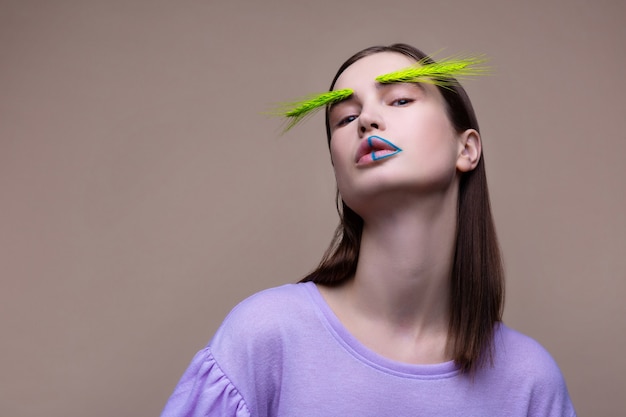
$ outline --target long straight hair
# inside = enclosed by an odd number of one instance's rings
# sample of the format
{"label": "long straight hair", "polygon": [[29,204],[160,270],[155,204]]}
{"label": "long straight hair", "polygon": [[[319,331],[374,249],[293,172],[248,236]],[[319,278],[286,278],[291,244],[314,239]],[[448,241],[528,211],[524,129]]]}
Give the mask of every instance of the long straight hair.
{"label": "long straight hair", "polygon": [[[496,324],[501,321],[504,301],[504,275],[501,256],[490,206],[483,153],[475,169],[461,174],[459,189],[455,250],[450,281],[450,304],[447,348],[462,372],[472,373],[487,361],[493,362],[493,341]],[[317,268],[300,281],[312,281],[321,285],[336,286],[354,277],[357,266],[364,220],[343,202],[337,191],[337,207],[340,219],[340,223],[330,244]],[[448,116],[457,132],[473,129],[479,131],[478,123],[471,103],[465,90],[457,81],[450,86],[438,87],[446,102]],[[330,86],[331,91],[342,72],[356,61],[370,55],[383,52],[393,52],[400,53],[418,61],[427,57],[422,51],[405,44],[395,44],[390,46],[376,46],[365,49],[350,57],[339,69]],[[331,138],[328,110],[326,116],[326,128],[328,144]]]}

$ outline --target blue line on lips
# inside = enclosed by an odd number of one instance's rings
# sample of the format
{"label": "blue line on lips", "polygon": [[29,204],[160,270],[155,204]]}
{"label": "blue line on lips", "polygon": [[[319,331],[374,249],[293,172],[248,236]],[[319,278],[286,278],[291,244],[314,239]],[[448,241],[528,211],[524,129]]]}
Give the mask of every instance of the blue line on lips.
{"label": "blue line on lips", "polygon": [[362,140],[358,147],[355,157],[355,161],[358,166],[368,166],[373,163],[379,162],[384,159],[391,157],[402,151],[403,150],[390,141],[376,135],[372,135],[364,140]]}
{"label": "blue line on lips", "polygon": [[[366,139],[371,150],[371,154],[372,160],[376,161],[387,158],[396,154],[403,150],[391,142],[381,137],[377,136],[371,136]],[[390,152],[385,152],[381,155],[376,153],[381,151],[392,151]]]}

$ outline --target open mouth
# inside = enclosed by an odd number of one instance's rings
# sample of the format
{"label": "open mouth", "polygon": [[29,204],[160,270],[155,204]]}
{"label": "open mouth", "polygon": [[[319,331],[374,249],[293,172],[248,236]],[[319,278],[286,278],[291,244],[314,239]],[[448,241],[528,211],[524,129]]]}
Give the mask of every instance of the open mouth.
{"label": "open mouth", "polygon": [[356,157],[356,161],[358,165],[379,161],[390,157],[402,151],[400,148],[391,142],[379,136],[371,136],[360,144]]}

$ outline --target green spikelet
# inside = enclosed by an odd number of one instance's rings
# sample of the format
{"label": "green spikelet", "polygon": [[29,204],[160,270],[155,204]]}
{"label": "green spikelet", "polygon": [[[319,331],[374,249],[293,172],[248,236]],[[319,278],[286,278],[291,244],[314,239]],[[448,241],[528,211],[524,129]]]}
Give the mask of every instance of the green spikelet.
{"label": "green spikelet", "polygon": [[427,63],[431,58],[425,58],[419,61],[414,65],[410,67],[376,77],[376,81],[384,84],[391,83],[401,83],[406,82],[411,83],[418,82],[434,84],[440,86],[447,86],[454,82],[454,79],[470,76],[482,75],[488,73],[489,68],[483,65],[486,60],[484,57],[468,57],[470,58],[456,59],[451,58],[432,63]]}
{"label": "green spikelet", "polygon": [[[486,58],[479,56],[478,57],[456,58],[448,58],[433,63],[432,58],[427,57],[419,61],[410,67],[376,77],[376,81],[383,84],[396,83],[428,83],[444,87],[452,85],[458,79],[467,76],[483,75],[489,73],[489,67],[485,66]],[[269,112],[269,114],[286,118],[288,123],[282,132],[285,133],[300,122],[322,108],[339,102],[348,98],[355,92],[351,89],[344,89],[308,96],[298,101],[279,104],[274,110]]]}
{"label": "green spikelet", "polygon": [[309,96],[299,101],[282,104],[274,111],[270,114],[286,117],[288,120],[287,126],[285,127],[284,132],[289,130],[298,123],[304,119],[312,115],[317,111],[326,106],[334,104],[346,99],[353,94],[353,90],[349,89],[344,89]]}

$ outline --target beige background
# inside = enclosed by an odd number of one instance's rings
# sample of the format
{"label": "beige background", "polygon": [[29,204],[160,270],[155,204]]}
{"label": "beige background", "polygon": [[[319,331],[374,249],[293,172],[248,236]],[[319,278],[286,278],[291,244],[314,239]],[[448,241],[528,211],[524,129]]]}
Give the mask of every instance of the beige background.
{"label": "beige background", "polygon": [[538,339],[559,362],[580,416],[623,416],[626,388],[626,305],[626,245],[625,128],[626,5],[623,0],[483,1],[309,1],[1,0],[0,13],[0,416],[155,416],[159,412],[194,353],[207,342],[227,312],[244,297],[263,288],[297,280],[317,263],[335,228],[334,187],[320,115],[282,137],[279,122],[260,114],[274,103],[325,90],[338,65],[353,52],[369,45],[404,41],[443,56],[460,52],[488,53],[496,75],[466,83],[482,125],[491,192],[508,275],[506,323]]}

